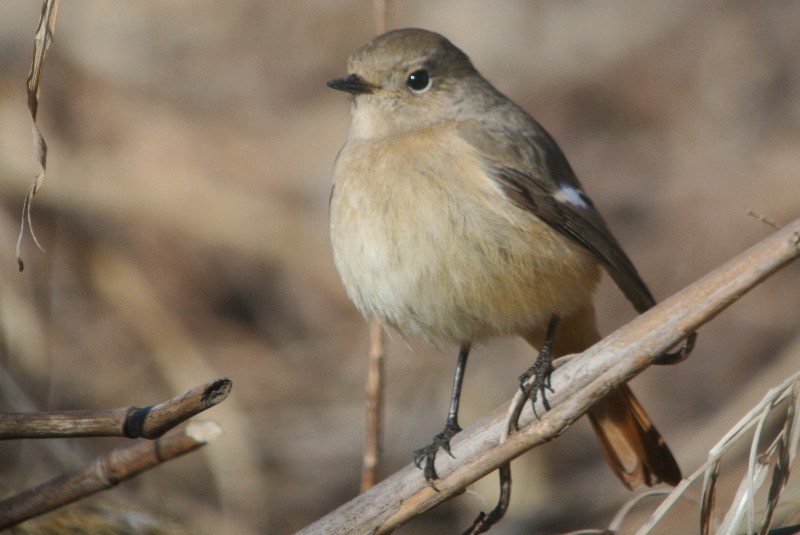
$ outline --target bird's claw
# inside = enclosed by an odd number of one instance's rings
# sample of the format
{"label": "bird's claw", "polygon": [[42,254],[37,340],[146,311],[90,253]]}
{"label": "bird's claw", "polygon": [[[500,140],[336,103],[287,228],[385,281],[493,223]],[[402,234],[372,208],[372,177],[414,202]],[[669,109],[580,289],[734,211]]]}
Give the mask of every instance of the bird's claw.
{"label": "bird's claw", "polygon": [[438,488],[435,486],[434,481],[439,478],[435,468],[435,457],[439,449],[443,449],[452,457],[450,441],[461,429],[458,424],[452,423],[448,423],[443,431],[434,436],[433,440],[430,444],[414,451],[413,456],[413,461],[416,467],[422,469],[427,482],[432,488],[438,492]]}

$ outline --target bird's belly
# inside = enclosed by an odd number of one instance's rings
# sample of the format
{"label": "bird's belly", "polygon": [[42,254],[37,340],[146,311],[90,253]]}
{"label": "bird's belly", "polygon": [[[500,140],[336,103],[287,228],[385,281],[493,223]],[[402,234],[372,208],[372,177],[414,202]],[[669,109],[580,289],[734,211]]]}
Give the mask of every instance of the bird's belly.
{"label": "bird's belly", "polygon": [[522,333],[545,324],[553,313],[568,314],[590,301],[599,276],[599,268],[591,256],[530,213],[512,204],[488,178],[461,171],[456,181],[437,180],[414,166],[401,179],[388,182],[377,168],[366,174],[362,168],[351,174],[340,166],[331,203],[331,225],[334,259],[349,296],[364,315],[375,314],[386,324],[406,334],[436,343],[443,341],[466,342],[507,333]]}

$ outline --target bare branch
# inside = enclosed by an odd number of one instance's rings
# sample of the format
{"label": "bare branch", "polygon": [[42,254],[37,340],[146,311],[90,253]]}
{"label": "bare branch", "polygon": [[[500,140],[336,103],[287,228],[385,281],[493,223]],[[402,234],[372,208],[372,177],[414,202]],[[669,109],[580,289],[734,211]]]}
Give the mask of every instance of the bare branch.
{"label": "bare branch", "polygon": [[221,427],[214,422],[209,421],[191,422],[182,428],[172,430],[156,441],[140,441],[132,445],[113,450],[109,455],[100,457],[80,471],[71,475],[64,475],[4,500],[0,502],[0,530],[4,529],[92,494],[112,487],[162,463],[191,452],[203,446],[222,433]]}
{"label": "bare branch", "polygon": [[380,457],[383,420],[384,363],[385,351],[383,340],[383,328],[378,317],[371,317],[369,324],[369,340],[368,373],[365,390],[366,395],[365,433],[360,491],[364,492],[376,484]]}
{"label": "bare branch", "polygon": [[376,31],[376,35],[384,34],[387,30],[388,24],[388,0],[373,0],[373,14]]}
{"label": "bare branch", "polygon": [[555,438],[597,401],[614,388],[642,371],[662,354],[734,302],[746,292],[800,255],[800,219],[797,219],[706,276],[635,319],[557,370],[552,377],[555,393],[550,400],[553,409],[541,415],[541,420],[535,420],[528,407],[520,418],[521,430],[500,444],[508,406],[502,406],[457,436],[452,446],[453,459],[441,455],[437,460],[437,471],[442,478],[436,482],[440,493],[428,486],[416,467],[410,465],[301,531],[304,535],[320,533],[333,534],[388,533],[412,518],[463,491],[469,485],[505,463],[537,445]]}
{"label": "bare branch", "polygon": [[[368,372],[366,384],[366,405],[364,446],[360,490],[364,492],[375,485],[378,479],[378,472],[381,449],[383,419],[384,385],[385,372],[384,367],[385,351],[383,327],[379,319],[374,315],[369,321],[369,339]],[[373,0],[373,9],[376,32],[376,36],[386,32],[388,20],[387,5],[388,0]]]}
{"label": "bare branch", "polygon": [[232,387],[231,379],[222,378],[194,388],[180,395],[157,405],[141,408],[132,406],[119,409],[0,414],[0,439],[77,437],[98,436],[111,436],[133,438],[156,438],[191,417],[223,401],[228,395]]}

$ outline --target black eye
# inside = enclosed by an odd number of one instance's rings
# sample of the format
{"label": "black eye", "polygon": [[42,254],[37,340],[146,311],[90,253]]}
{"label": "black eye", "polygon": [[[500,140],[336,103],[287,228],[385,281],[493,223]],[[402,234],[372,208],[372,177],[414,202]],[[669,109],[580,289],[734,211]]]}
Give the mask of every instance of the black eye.
{"label": "black eye", "polygon": [[408,77],[406,83],[410,89],[416,92],[422,92],[428,89],[433,84],[426,70],[418,70],[411,73]]}

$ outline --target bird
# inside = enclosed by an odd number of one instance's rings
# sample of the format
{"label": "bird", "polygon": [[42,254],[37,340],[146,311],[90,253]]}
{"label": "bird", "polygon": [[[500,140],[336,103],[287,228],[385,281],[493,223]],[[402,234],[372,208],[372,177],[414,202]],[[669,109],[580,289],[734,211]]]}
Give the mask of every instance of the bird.
{"label": "bird", "polygon": [[[554,358],[583,351],[600,340],[593,301],[603,268],[640,314],[655,305],[655,299],[582,186],[556,141],[540,124],[481,75],[466,54],[438,32],[407,27],[377,36],[349,55],[346,76],[327,82],[329,87],[352,95],[349,136],[335,159],[329,212],[333,260],[349,297],[364,316],[376,316],[387,327],[437,346],[455,343],[459,348],[453,391],[445,427],[429,445],[414,452],[414,461],[430,483],[438,477],[434,464],[438,450],[450,451],[450,439],[459,432],[458,409],[467,359],[473,345],[499,336],[520,336],[535,348],[541,348],[555,317],[559,322],[551,341]],[[588,417],[610,468],[628,489],[663,482],[675,486],[682,478],[676,459],[627,384],[622,384],[588,410]]]}

